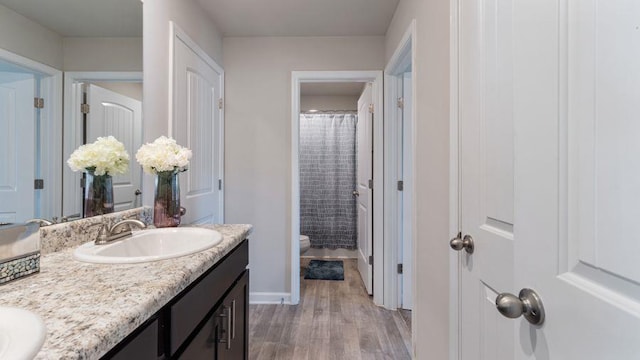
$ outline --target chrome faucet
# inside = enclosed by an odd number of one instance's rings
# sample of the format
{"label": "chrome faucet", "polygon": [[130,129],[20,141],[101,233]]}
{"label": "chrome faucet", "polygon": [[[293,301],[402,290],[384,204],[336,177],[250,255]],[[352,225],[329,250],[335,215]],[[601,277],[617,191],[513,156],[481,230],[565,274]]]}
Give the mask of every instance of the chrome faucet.
{"label": "chrome faucet", "polygon": [[26,221],[27,224],[34,223],[36,223],[40,225],[40,227],[45,226],[49,226],[54,224],[54,222],[44,219],[36,218],[35,219],[31,219]]}
{"label": "chrome faucet", "polygon": [[[140,220],[134,219],[126,219],[118,222],[111,226],[106,222],[99,225],[103,225],[102,226],[98,233],[95,243],[96,245],[100,245],[107,244],[114,241],[118,240],[131,235],[132,233],[132,225],[142,229],[146,228],[146,224]],[[127,229],[123,229],[126,225]]]}

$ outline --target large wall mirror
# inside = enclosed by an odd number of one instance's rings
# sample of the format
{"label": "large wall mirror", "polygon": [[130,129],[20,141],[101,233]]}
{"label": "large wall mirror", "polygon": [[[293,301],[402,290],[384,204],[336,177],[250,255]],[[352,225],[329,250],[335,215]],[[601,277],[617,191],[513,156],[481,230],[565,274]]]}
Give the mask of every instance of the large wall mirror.
{"label": "large wall mirror", "polygon": [[[142,3],[137,0],[0,0],[0,222],[21,222],[33,218],[71,220],[82,216],[82,173],[73,173],[65,163],[74,149],[101,136],[113,135],[124,144],[131,158],[129,172],[114,177],[114,211],[126,210],[141,205],[142,173],[135,160],[135,153],[142,142]],[[44,106],[39,106],[35,98],[44,98]]]}

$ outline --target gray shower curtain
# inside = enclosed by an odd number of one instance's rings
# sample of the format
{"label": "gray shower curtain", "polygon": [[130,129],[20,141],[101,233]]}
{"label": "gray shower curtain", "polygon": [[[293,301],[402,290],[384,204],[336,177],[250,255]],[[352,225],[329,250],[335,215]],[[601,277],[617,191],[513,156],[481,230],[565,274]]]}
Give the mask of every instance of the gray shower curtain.
{"label": "gray shower curtain", "polygon": [[357,115],[353,113],[317,113],[300,115],[300,215],[301,233],[310,237],[312,247],[334,249],[338,248],[357,249],[357,207],[356,200],[352,193],[355,188],[356,180],[356,133]]}

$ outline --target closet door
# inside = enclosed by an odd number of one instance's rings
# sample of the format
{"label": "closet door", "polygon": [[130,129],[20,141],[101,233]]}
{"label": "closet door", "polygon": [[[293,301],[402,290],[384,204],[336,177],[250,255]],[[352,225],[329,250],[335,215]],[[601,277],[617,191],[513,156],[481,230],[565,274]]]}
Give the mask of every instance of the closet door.
{"label": "closet door", "polygon": [[369,296],[373,293],[373,266],[372,262],[373,252],[373,235],[372,231],[373,227],[372,204],[373,193],[370,185],[372,182],[372,165],[373,143],[372,124],[373,126],[373,113],[371,112],[372,96],[372,88],[371,84],[367,84],[358,102],[358,117],[357,134],[358,138],[357,159],[357,189],[355,193],[357,195],[358,237],[358,268]]}

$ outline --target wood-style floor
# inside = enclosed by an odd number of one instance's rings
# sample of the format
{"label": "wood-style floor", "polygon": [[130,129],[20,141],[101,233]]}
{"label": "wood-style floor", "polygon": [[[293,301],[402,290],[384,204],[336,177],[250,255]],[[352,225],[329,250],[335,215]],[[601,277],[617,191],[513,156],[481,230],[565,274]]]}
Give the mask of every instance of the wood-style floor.
{"label": "wood-style floor", "polygon": [[[390,359],[397,360],[410,359],[411,338],[410,329],[399,313],[381,308],[376,306],[367,294],[357,269],[356,260],[344,260],[345,281],[307,280],[301,279],[301,296],[299,305],[250,305],[249,358],[253,360],[288,359],[302,360],[345,359]],[[302,266],[307,266],[309,259],[302,258],[301,262]]]}

